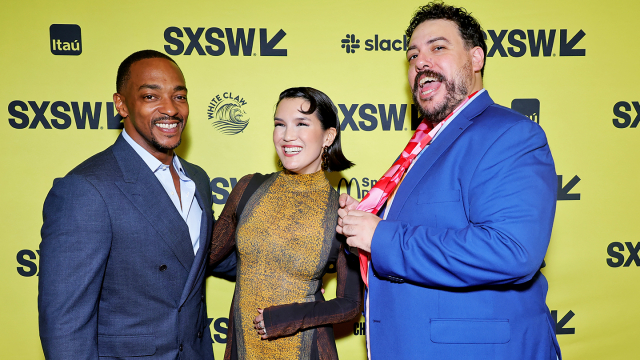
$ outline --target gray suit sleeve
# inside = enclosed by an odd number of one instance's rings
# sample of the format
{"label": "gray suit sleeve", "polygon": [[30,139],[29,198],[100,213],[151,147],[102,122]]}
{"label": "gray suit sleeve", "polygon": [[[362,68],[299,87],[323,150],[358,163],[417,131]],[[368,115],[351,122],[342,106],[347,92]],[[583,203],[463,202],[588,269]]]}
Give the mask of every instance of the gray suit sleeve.
{"label": "gray suit sleeve", "polygon": [[43,225],[41,231],[39,289],[38,302],[40,337],[46,359],[98,359],[97,338],[97,312],[100,294],[112,238],[108,210],[98,190],[86,178],[71,175],[56,181],[45,201],[43,211]]}

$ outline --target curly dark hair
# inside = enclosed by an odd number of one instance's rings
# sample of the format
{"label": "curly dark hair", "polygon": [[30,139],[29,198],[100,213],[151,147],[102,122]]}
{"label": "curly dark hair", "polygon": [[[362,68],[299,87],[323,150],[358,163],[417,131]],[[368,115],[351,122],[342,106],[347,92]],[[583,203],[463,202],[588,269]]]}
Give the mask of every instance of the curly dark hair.
{"label": "curly dark hair", "polygon": [[484,70],[486,63],[487,48],[482,29],[478,21],[464,8],[460,8],[445,4],[442,2],[431,2],[429,4],[419,7],[414,14],[406,31],[407,38],[411,37],[417,26],[425,21],[442,19],[454,22],[457,26],[467,50],[477,46],[481,47],[484,53],[484,63],[480,73],[484,76]]}

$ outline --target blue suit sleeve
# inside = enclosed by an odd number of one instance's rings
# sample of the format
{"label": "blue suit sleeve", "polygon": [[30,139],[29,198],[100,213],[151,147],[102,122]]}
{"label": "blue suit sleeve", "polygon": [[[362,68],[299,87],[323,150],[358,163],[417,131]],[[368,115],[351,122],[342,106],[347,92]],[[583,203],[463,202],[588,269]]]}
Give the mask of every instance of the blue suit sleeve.
{"label": "blue suit sleeve", "polygon": [[94,186],[84,178],[77,176],[68,176],[55,182],[45,201],[43,211],[43,225],[41,229],[39,289],[38,301],[40,336],[44,353],[47,359],[97,359],[97,312],[99,299],[111,242],[111,230],[108,211],[100,194]]}
{"label": "blue suit sleeve", "polygon": [[[461,228],[432,227],[398,221],[380,221],[372,239],[372,265],[377,274],[431,287],[464,287],[527,282],[536,274],[542,263],[549,243],[555,210],[557,187],[557,178],[549,147],[543,131],[531,120],[518,122],[500,135],[481,157],[468,184],[462,184],[462,196],[468,198],[467,225]],[[446,217],[446,213],[437,215]]]}
{"label": "blue suit sleeve", "polygon": [[235,250],[224,259],[217,263],[211,271],[214,276],[221,277],[231,280],[235,278],[236,276],[237,259]]}

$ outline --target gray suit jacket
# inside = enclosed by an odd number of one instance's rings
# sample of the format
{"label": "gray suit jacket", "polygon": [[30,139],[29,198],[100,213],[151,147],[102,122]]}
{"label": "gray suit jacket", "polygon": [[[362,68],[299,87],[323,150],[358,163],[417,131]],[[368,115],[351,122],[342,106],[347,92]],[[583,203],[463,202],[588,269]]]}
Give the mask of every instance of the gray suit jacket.
{"label": "gray suit jacket", "polygon": [[[196,198],[203,209],[199,251],[195,257],[187,226],[154,174],[121,135],[114,145],[86,160],[63,178],[56,180],[44,203],[38,300],[41,340],[46,359],[83,359],[139,357],[157,359],[213,359],[212,342],[207,319],[204,279],[210,241],[213,226],[212,201],[208,175],[200,168],[180,159],[187,174],[196,184]],[[217,268],[218,272],[235,271],[235,258],[229,258]]]}

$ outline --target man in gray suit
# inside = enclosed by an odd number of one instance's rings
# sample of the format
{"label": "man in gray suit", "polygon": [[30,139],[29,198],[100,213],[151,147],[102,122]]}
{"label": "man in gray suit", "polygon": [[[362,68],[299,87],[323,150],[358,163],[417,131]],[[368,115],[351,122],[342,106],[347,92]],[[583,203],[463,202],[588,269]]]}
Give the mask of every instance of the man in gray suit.
{"label": "man in gray suit", "polygon": [[[56,180],[44,203],[38,300],[41,341],[46,359],[144,358],[155,359],[213,359],[212,342],[207,319],[204,283],[209,246],[213,226],[212,199],[208,176],[202,169],[179,158],[173,151],[179,144],[189,113],[186,84],[181,70],[171,58],[157,51],[145,50],[133,54],[123,61],[118,70],[114,103],[124,122],[124,130],[112,146],[88,159],[62,178]],[[235,256],[220,263],[214,271],[231,275],[235,270]]]}

